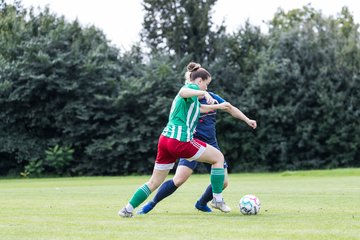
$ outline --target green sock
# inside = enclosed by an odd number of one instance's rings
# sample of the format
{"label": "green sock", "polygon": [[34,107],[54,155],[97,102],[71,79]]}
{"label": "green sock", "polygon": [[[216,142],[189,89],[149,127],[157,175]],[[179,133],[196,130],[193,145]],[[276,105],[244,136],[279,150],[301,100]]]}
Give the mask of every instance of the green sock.
{"label": "green sock", "polygon": [[218,193],[222,193],[225,176],[225,173],[224,168],[213,168],[211,169],[211,173],[210,182],[211,180],[212,189],[213,193],[217,194]]}
{"label": "green sock", "polygon": [[133,196],[129,202],[134,208],[138,207],[142,202],[144,202],[151,193],[151,191],[147,185],[145,184],[143,185],[137,189]]}

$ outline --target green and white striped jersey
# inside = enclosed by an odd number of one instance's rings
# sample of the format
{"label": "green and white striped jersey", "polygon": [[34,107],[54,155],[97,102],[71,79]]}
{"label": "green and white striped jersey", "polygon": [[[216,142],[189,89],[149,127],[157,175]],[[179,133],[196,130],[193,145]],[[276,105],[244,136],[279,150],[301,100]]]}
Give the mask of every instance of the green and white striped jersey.
{"label": "green and white striped jersey", "polygon": [[[195,128],[198,122],[199,117],[200,113],[200,104],[197,96],[189,98],[183,98],[178,95],[173,100],[168,122],[162,133],[162,135],[167,137],[176,139],[182,142],[187,142],[192,140]],[[198,85],[194,84],[187,84],[182,87],[185,88],[189,88],[199,90]]]}

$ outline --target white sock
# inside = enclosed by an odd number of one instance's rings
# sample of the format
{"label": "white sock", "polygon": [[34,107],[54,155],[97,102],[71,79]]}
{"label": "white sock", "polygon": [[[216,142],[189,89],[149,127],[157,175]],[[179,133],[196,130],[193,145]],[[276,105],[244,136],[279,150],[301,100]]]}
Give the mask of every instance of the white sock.
{"label": "white sock", "polygon": [[222,202],[223,200],[222,193],[213,193],[213,197],[215,198],[216,202]]}
{"label": "white sock", "polygon": [[130,203],[128,203],[125,208],[127,212],[133,212],[134,208]]}

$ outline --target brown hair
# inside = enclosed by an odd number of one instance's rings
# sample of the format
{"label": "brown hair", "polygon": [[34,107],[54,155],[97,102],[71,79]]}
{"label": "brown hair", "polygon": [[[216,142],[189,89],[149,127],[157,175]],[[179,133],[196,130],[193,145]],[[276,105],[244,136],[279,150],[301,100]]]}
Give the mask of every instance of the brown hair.
{"label": "brown hair", "polygon": [[206,69],[202,68],[200,64],[194,62],[190,62],[187,66],[187,71],[185,74],[186,83],[192,81],[200,77],[201,79],[205,80],[212,76],[210,74]]}

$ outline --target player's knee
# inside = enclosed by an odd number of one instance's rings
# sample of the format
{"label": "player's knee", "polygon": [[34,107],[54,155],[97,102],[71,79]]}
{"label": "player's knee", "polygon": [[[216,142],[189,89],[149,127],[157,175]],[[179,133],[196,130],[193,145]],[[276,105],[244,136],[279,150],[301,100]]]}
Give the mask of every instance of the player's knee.
{"label": "player's knee", "polygon": [[220,152],[219,156],[217,158],[217,162],[222,165],[224,164],[224,157],[222,153]]}
{"label": "player's knee", "polygon": [[179,175],[175,175],[173,179],[174,184],[176,187],[180,187],[188,178],[188,177],[184,175],[180,175],[179,177]]}
{"label": "player's knee", "polygon": [[223,156],[222,152],[219,151],[219,156],[218,157],[220,162],[224,163],[224,154]]}
{"label": "player's knee", "polygon": [[176,187],[180,187],[186,180],[182,179],[174,179],[173,178],[174,184]]}
{"label": "player's knee", "polygon": [[217,149],[213,155],[212,155],[214,162],[218,163],[222,163],[223,165],[224,161],[224,155],[218,150]]}

